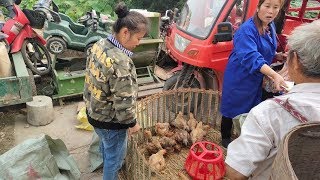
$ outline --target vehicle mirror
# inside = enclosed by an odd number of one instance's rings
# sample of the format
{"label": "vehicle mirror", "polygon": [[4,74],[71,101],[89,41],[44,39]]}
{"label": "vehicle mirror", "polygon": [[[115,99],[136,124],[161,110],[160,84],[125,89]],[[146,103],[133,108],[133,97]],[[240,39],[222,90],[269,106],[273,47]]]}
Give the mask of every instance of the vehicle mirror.
{"label": "vehicle mirror", "polygon": [[232,39],[233,34],[232,25],[230,22],[223,22],[219,24],[218,25],[218,31],[216,35],[215,33],[215,37],[213,43],[215,44],[219,42],[222,42],[231,41]]}
{"label": "vehicle mirror", "polygon": [[173,11],[171,10],[166,10],[165,14],[166,15],[161,17],[161,21],[165,22],[168,21],[169,22],[173,17]]}
{"label": "vehicle mirror", "polygon": [[173,15],[173,21],[176,22],[179,17],[179,12],[178,14],[179,10],[178,8],[174,8]]}

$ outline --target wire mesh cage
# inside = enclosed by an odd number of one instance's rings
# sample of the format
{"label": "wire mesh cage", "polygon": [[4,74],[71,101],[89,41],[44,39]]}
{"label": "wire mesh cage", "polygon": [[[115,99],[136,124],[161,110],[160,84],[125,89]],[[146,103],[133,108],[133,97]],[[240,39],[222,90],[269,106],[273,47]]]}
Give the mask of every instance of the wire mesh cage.
{"label": "wire mesh cage", "polygon": [[181,173],[188,174],[184,170],[184,164],[188,154],[190,146],[182,149],[179,153],[171,154],[165,157],[166,163],[165,171],[157,172],[152,171],[148,164],[148,159],[139,146],[145,142],[146,142],[146,138],[143,134],[144,130],[152,128],[159,122],[163,123],[166,122],[170,123],[174,120],[179,112],[183,112],[185,119],[187,119],[192,112],[197,121],[209,125],[210,129],[204,140],[219,144],[221,139],[218,129],[219,127],[217,122],[220,118],[219,111],[219,92],[217,91],[197,89],[178,89],[176,90],[165,91],[148,97],[142,100],[137,103],[137,118],[141,126],[141,130],[130,139],[128,147],[128,154],[126,160],[126,173],[127,179],[141,180],[148,179],[178,179],[178,177]]}

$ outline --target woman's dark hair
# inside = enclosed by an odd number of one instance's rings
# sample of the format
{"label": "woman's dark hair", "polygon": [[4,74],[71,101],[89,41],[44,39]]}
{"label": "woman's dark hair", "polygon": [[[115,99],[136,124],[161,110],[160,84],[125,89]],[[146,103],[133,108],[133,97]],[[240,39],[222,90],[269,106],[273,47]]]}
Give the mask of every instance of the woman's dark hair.
{"label": "woman's dark hair", "polygon": [[[262,35],[264,32],[262,22],[260,18],[259,19],[257,11],[254,15],[253,19],[255,24],[257,27],[260,35]],[[261,6],[265,1],[266,0],[259,0],[257,7],[258,10]],[[286,0],[279,0],[280,2],[280,9],[281,9],[285,1],[288,1]]]}
{"label": "woman's dark hair", "polygon": [[116,5],[115,12],[118,16],[118,18],[114,24],[113,26],[113,30],[115,33],[119,33],[122,28],[124,27],[128,28],[129,31],[135,33],[145,30],[147,33],[149,29],[149,22],[147,18],[141,14],[135,11],[129,11],[127,7],[124,2],[121,2]]}
{"label": "woman's dark hair", "polygon": [[275,23],[276,28],[276,32],[277,34],[281,34],[282,31],[285,23],[286,18],[285,17],[290,5],[290,1],[289,0],[285,0],[283,3],[283,5],[278,15],[275,19],[274,21]]}

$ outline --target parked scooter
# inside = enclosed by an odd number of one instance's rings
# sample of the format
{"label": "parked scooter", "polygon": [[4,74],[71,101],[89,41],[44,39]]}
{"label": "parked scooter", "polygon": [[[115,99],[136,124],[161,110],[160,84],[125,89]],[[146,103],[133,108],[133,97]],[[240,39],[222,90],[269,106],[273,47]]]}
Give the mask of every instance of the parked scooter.
{"label": "parked scooter", "polygon": [[[0,2],[0,4],[6,4],[5,5],[10,14],[11,19],[7,20],[2,28],[2,32],[8,35],[7,40],[10,46],[10,53],[16,53],[20,51],[27,67],[31,69],[35,73],[39,75],[43,75],[48,74],[51,70],[51,57],[48,51],[45,46],[46,41],[32,29],[33,25],[28,18],[33,18],[31,17],[27,17],[25,13],[20,9],[16,1],[15,3],[11,3],[11,1],[7,1],[4,3]],[[28,10],[26,12],[33,12],[34,11]],[[29,16],[33,14],[31,13],[27,14],[30,15]]]}

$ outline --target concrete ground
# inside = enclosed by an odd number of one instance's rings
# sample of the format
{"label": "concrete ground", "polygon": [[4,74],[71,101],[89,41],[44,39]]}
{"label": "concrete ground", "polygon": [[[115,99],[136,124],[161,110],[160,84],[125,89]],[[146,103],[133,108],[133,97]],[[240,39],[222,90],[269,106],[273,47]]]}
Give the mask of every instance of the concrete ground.
{"label": "concrete ground", "polygon": [[[0,108],[0,155],[20,143],[29,138],[34,138],[40,136],[40,134],[46,134],[50,136],[54,139],[60,139],[64,142],[70,153],[74,158],[82,174],[80,179],[87,180],[98,180],[102,179],[102,169],[98,169],[96,172],[90,173],[90,168],[88,151],[92,136],[92,132],[75,128],[80,122],[76,119],[77,115],[78,104],[82,101],[80,97],[78,101],[65,101],[66,104],[62,106],[58,105],[54,106],[54,121],[45,126],[40,126],[36,127],[31,125],[27,122],[27,115],[26,108],[23,108],[23,105],[6,108]],[[69,50],[60,56],[63,57],[83,57],[83,52]],[[120,172],[120,179],[125,179],[123,172]],[[14,119],[14,123],[10,121]],[[42,30],[37,33],[42,33]],[[158,69],[159,72],[162,69]]]}
{"label": "concrete ground", "polygon": [[61,106],[54,106],[54,121],[47,125],[43,126],[36,127],[28,124],[27,119],[26,113],[21,113],[17,114],[14,118],[15,119],[14,134],[15,145],[20,143],[29,138],[37,137],[41,134],[46,134],[50,136],[54,139],[58,138],[63,140],[70,153],[75,159],[82,174],[80,179],[87,180],[98,180],[102,179],[102,170],[96,170],[98,171],[90,174],[89,167],[89,159],[87,150],[88,150],[92,136],[92,132],[81,130],[74,127],[79,124],[78,120],[76,119],[77,113],[77,109],[79,102],[69,102],[65,105]]}

